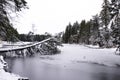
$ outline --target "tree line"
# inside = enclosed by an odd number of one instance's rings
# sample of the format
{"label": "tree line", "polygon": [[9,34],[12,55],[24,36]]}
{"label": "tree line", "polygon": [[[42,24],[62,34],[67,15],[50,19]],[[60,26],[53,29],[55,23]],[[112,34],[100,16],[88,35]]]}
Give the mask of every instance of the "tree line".
{"label": "tree line", "polygon": [[[82,19],[81,23],[79,23],[76,21],[72,26],[70,22],[69,25],[67,25],[65,32],[63,35],[62,40],[64,43],[79,43],[92,44],[96,44],[97,38],[99,35],[99,31],[98,27],[99,25],[97,20],[97,16],[95,16],[94,20],[87,21],[83,20]],[[94,38],[94,42],[93,40]]]}
{"label": "tree line", "polygon": [[103,0],[102,9],[100,13],[94,16],[93,17],[93,18],[88,21],[84,20],[82,20],[79,24],[77,21],[72,25],[70,22],[67,26],[63,35],[62,39],[63,43],[77,43],[86,44],[99,45],[99,47],[107,47],[105,48],[115,47],[116,45],[120,46],[120,0]]}
{"label": "tree line", "polygon": [[52,35],[46,32],[45,34],[40,34],[42,35],[38,34],[34,34],[34,33],[30,31],[28,34],[19,34],[19,37],[18,37],[20,41],[26,41],[30,42],[35,41],[41,41],[50,37],[52,37]]}

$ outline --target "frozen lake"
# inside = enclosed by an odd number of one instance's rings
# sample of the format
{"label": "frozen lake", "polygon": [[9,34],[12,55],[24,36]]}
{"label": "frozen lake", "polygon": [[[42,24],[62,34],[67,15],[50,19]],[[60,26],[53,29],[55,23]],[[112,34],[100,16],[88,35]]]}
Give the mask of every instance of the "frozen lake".
{"label": "frozen lake", "polygon": [[[80,60],[82,60],[81,55],[85,60],[87,57],[87,55],[86,56],[82,54],[83,53],[84,53],[84,49],[86,50],[88,48],[82,47],[79,49],[83,50],[82,52],[80,52],[81,54],[78,55],[78,54],[75,49],[79,47],[77,46],[71,46],[71,48],[69,47],[65,47],[67,48],[66,51],[67,53],[63,52],[66,50],[63,48],[61,54],[54,55],[48,56],[39,56],[27,58],[6,59],[9,65],[9,70],[14,73],[24,77],[25,76],[29,78],[31,80],[120,80],[120,68],[116,67],[106,66],[100,65],[102,64],[90,63],[84,63],[84,62]],[[73,53],[72,50],[75,50],[76,53]],[[91,50],[87,51],[90,52]],[[78,57],[79,55],[81,57]],[[93,49],[92,51],[94,52]],[[87,54],[89,53],[85,53]]]}
{"label": "frozen lake", "polygon": [[21,76],[25,76],[27,77],[31,80],[120,80],[120,68],[115,68],[102,66],[94,64],[86,63],[79,63],[69,64],[69,66],[64,66],[52,64],[47,64],[49,63],[42,62],[40,58],[28,58],[22,59],[18,58],[20,59],[8,59],[7,61],[9,65],[10,68],[9,68],[11,72],[18,74]]}

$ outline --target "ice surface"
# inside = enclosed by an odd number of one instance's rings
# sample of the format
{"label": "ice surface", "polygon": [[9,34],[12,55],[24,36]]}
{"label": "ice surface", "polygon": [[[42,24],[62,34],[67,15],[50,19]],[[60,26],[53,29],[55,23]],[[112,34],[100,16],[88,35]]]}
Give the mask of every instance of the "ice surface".
{"label": "ice surface", "polygon": [[[60,47],[61,51],[61,54],[49,56],[44,56],[42,57],[46,57],[43,61],[47,62],[48,61],[48,63],[55,64],[65,65],[65,66],[69,63],[73,63],[75,62],[77,63],[84,62],[98,64],[108,66],[115,67],[120,65],[120,57],[119,55],[115,55],[115,48],[108,49],[104,48],[106,49],[100,49],[96,46],[91,46],[91,44],[89,48],[87,45],[87,47],[83,45],[76,45],[64,44],[64,47]],[[48,59],[47,61],[46,58]]]}

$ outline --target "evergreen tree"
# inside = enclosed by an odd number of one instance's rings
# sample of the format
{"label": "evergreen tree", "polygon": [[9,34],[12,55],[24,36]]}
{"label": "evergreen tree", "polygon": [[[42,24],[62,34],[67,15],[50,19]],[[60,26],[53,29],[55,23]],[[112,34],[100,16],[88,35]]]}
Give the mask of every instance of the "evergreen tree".
{"label": "evergreen tree", "polygon": [[71,30],[72,26],[70,22],[69,24],[66,28],[65,32],[63,36],[63,42],[65,43],[69,43],[69,41],[71,34]]}
{"label": "evergreen tree", "polygon": [[103,43],[103,46],[101,47],[105,47],[108,48],[112,46],[111,43],[112,43],[111,40],[112,42],[111,37],[110,28],[109,30],[108,25],[109,23],[111,18],[110,9],[110,2],[108,0],[104,0],[101,13],[100,14],[101,21],[100,26],[101,24],[101,28],[100,32]]}
{"label": "evergreen tree", "polygon": [[73,25],[71,29],[71,30],[70,43],[78,43],[79,41],[79,26],[80,26],[78,22],[76,21]]}
{"label": "evergreen tree", "polygon": [[79,32],[79,42],[82,43],[83,43],[85,39],[84,36],[85,38],[84,34],[87,33],[85,31],[86,21],[84,20],[82,20],[80,25]]}
{"label": "evergreen tree", "polygon": [[104,0],[102,7],[102,11],[101,11],[100,16],[102,23],[102,27],[103,25],[106,29],[110,21],[111,16],[110,13],[110,2],[108,0]]}
{"label": "evergreen tree", "polygon": [[93,16],[93,19],[90,20],[90,26],[91,24],[90,31],[90,36],[89,40],[92,45],[97,45],[97,43],[100,47],[102,44],[102,39],[101,41],[99,26],[100,28],[100,22],[99,21],[100,19],[98,15]]}
{"label": "evergreen tree", "polygon": [[86,24],[86,31],[85,29],[86,33],[86,36],[85,34],[86,38],[85,43],[88,44],[90,44],[90,39],[89,41],[91,34],[90,30],[91,32],[91,22],[89,20]]}
{"label": "evergreen tree", "polygon": [[120,0],[111,0],[111,16],[112,14],[111,20],[109,24],[111,30],[112,36],[114,39],[114,43],[118,45],[120,51]]}
{"label": "evergreen tree", "polygon": [[79,23],[76,21],[73,25],[71,31],[71,33],[72,35],[76,35],[79,29]]}

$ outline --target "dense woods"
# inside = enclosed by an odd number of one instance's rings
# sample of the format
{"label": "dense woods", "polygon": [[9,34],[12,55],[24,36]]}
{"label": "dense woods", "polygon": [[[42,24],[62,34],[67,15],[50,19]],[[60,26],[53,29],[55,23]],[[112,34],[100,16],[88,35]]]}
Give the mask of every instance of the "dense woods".
{"label": "dense woods", "polygon": [[100,13],[94,16],[93,17],[93,18],[88,21],[84,20],[82,20],[79,24],[77,21],[72,25],[70,22],[67,26],[63,35],[62,40],[65,44],[66,43],[86,44],[99,45],[99,47],[107,47],[105,48],[115,47],[116,45],[120,46],[120,1],[118,0],[114,0],[108,1],[110,0],[104,0],[103,4],[102,5],[102,9]]}

